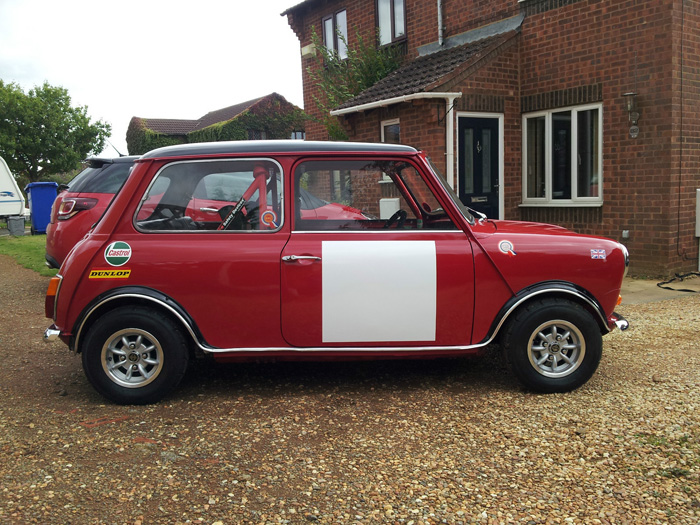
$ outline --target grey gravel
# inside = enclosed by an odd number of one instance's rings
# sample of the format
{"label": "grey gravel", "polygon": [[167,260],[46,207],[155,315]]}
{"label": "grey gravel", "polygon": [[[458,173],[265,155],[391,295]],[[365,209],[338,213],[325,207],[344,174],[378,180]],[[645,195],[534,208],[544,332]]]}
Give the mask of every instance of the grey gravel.
{"label": "grey gravel", "polygon": [[47,281],[0,255],[0,363],[0,523],[78,523],[146,525],[156,523],[317,523],[484,524],[503,523],[700,524],[700,296],[618,307],[633,324],[627,332],[607,335],[602,365],[590,383],[570,394],[536,395],[521,390],[495,353],[472,359],[388,362],[197,365],[174,395],[158,405],[126,408],[108,404],[91,389],[82,372],[80,360],[59,343],[43,344],[43,298]]}

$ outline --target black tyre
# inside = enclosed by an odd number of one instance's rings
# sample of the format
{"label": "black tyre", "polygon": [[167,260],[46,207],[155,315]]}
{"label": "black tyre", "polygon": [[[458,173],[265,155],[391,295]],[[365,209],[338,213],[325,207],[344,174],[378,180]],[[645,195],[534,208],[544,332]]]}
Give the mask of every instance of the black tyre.
{"label": "black tyre", "polygon": [[162,313],[142,307],[120,307],[103,315],[90,328],[82,345],[82,362],[87,378],[96,390],[106,398],[118,404],[144,404],[153,403],[163,398],[179,384],[187,369],[189,353],[185,340],[178,326]]}
{"label": "black tyre", "polygon": [[506,328],[503,340],[503,348],[509,367],[515,376],[529,389],[543,393],[566,392],[576,389],[588,381],[596,371],[602,355],[602,337],[600,329],[592,315],[578,304],[562,299],[544,299],[531,303],[518,312]]}

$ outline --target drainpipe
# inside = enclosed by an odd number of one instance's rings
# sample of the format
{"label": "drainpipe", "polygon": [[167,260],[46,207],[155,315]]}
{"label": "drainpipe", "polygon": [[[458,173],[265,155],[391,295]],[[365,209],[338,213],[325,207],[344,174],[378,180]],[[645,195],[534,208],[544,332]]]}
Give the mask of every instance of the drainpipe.
{"label": "drainpipe", "polygon": [[442,0],[437,0],[438,34],[438,43],[441,48],[444,44],[444,28],[443,23],[442,4]]}
{"label": "drainpipe", "polygon": [[446,105],[445,121],[446,129],[446,151],[445,155],[446,159],[446,177],[448,182],[455,191],[457,190],[454,172],[454,113],[453,108],[455,99],[461,96],[461,93],[457,94],[449,94],[445,93]]}

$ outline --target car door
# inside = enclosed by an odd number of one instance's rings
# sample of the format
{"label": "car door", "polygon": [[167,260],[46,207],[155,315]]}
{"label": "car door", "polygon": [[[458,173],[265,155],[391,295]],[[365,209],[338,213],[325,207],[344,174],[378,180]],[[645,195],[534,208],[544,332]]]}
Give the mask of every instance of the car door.
{"label": "car door", "polygon": [[[419,349],[465,345],[470,343],[473,311],[473,266],[471,246],[466,234],[456,227],[416,166],[403,161],[356,159],[308,159],[297,164],[293,172],[293,230],[282,254],[281,279],[282,332],[286,341],[292,346],[316,348],[351,347],[413,348]],[[330,204],[323,218],[305,216],[301,209],[300,192],[309,193]]]}

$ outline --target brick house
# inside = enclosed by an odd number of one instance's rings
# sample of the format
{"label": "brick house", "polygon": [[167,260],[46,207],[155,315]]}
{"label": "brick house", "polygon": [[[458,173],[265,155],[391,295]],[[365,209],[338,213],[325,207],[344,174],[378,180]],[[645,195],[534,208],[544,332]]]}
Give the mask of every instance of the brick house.
{"label": "brick house", "polygon": [[[305,111],[318,118],[314,96],[319,88],[310,81],[309,68],[318,67],[311,33],[322,35],[325,46],[343,55],[345,42],[352,47],[359,33],[366,41],[379,31],[379,45],[398,46],[405,56],[399,69],[331,112],[339,118],[352,141],[401,142],[426,151],[466,204],[495,218],[555,223],[581,232],[619,239],[630,248],[633,274],[659,276],[698,269],[698,239],[695,231],[696,188],[700,188],[700,1],[696,0],[472,0],[305,0],[282,12],[301,42]],[[317,121],[306,124],[307,139],[328,139],[328,133]]]}
{"label": "brick house", "polygon": [[130,155],[142,154],[155,148],[170,145],[197,142],[232,140],[288,139],[303,139],[306,117],[301,109],[275,92],[265,96],[209,112],[197,119],[152,118],[132,117],[127,132],[127,147]]}

